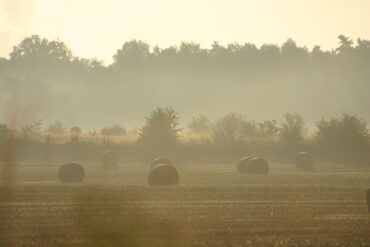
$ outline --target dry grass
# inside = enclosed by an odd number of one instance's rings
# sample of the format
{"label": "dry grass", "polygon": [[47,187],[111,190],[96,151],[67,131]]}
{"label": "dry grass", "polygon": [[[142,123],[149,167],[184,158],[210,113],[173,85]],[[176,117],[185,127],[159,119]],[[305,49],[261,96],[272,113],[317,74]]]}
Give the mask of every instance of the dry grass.
{"label": "dry grass", "polygon": [[[365,194],[370,182],[370,171],[356,170],[340,170],[330,171],[330,167],[314,174],[300,173],[286,165],[271,164],[271,172],[268,176],[258,177],[236,173],[235,164],[198,164],[178,168],[181,178],[180,185],[175,187],[150,187],[145,184],[149,167],[142,165],[123,165],[122,169],[115,172],[101,170],[99,164],[86,165],[86,181],[80,185],[64,185],[59,183],[56,175],[57,165],[20,164],[18,168],[17,181],[11,202],[0,201],[0,246],[285,246],[370,246],[370,227]],[[4,189],[0,188],[1,197]]]}

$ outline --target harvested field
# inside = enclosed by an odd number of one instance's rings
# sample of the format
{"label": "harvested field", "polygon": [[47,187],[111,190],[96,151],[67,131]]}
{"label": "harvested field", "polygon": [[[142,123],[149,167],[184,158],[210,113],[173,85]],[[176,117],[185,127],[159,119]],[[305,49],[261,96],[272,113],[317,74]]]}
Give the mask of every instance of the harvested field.
{"label": "harvested field", "polygon": [[178,168],[181,178],[179,186],[161,187],[151,187],[147,185],[147,166],[142,164],[127,164],[117,171],[103,171],[99,164],[85,165],[86,177],[82,184],[61,184],[57,177],[58,165],[48,165],[22,164],[18,165],[15,185],[10,188],[0,187],[0,246],[370,246],[370,216],[367,211],[366,192],[370,184],[370,171],[326,165],[318,169],[317,173],[300,173],[289,165],[271,163],[270,174],[264,177],[236,173],[235,166],[228,164],[191,164]]}

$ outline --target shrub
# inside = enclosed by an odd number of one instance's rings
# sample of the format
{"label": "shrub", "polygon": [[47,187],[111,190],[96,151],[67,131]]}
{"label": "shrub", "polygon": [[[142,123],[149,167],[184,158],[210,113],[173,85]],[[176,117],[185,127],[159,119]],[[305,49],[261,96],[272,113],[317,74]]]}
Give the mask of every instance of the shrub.
{"label": "shrub", "polygon": [[296,113],[292,114],[288,113],[284,115],[284,119],[282,123],[281,124],[280,135],[280,139],[285,146],[289,149],[293,151],[300,148],[302,144],[304,139],[304,135],[305,131],[304,126],[305,124],[302,116]]}
{"label": "shrub", "polygon": [[100,131],[101,134],[105,136],[112,136],[125,135],[127,132],[125,128],[118,124],[115,124],[110,126],[102,128]]}
{"label": "shrub", "polygon": [[24,135],[24,136],[28,136],[30,134],[35,134],[39,133],[42,129],[42,120],[37,120],[32,123],[21,126],[21,129]]}
{"label": "shrub", "polygon": [[77,134],[77,135],[81,133],[82,131],[80,127],[76,126],[72,127],[70,130],[71,134]]}
{"label": "shrub", "polygon": [[213,139],[215,144],[227,145],[231,145],[237,143],[237,142],[242,140],[243,138],[242,131],[243,133],[243,127],[245,127],[245,120],[244,116],[235,113],[231,113],[222,117],[215,121],[215,123],[213,127]]}
{"label": "shrub", "polygon": [[178,113],[171,108],[158,108],[153,111],[150,114],[146,119],[145,125],[141,130],[138,142],[150,146],[157,146],[168,147],[176,143],[178,137],[178,133],[182,130],[178,128],[179,120]]}
{"label": "shrub", "polygon": [[317,123],[317,129],[316,136],[320,150],[322,150],[337,161],[352,162],[363,162],[368,160],[369,144],[367,124],[366,122],[355,115],[344,113],[341,118],[335,118],[328,120],[323,119]]}
{"label": "shrub", "polygon": [[51,134],[63,134],[65,132],[65,128],[60,120],[57,119],[54,123],[50,124],[46,127],[46,131]]}
{"label": "shrub", "polygon": [[205,134],[210,133],[212,128],[212,124],[210,120],[205,116],[203,115],[199,115],[201,116],[193,117],[189,123],[188,126],[191,131],[192,132],[198,134]]}

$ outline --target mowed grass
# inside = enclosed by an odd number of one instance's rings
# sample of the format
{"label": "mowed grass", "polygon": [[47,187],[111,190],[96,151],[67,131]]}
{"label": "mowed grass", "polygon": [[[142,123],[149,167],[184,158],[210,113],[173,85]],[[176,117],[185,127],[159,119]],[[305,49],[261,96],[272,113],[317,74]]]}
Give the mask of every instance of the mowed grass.
{"label": "mowed grass", "polygon": [[0,187],[0,246],[370,246],[370,217],[367,211],[365,196],[366,189],[370,186],[370,170],[362,170],[331,165],[322,165],[317,173],[300,173],[290,164],[271,164],[271,173],[266,176],[241,175],[236,172],[235,164],[184,164],[178,167],[180,174],[180,185],[172,187],[149,187],[146,180],[149,168],[141,164],[122,164],[118,171],[104,171],[97,165],[85,164],[86,178],[82,184],[69,185],[60,183],[57,178],[58,165],[19,164],[16,170],[15,185],[10,188]]}

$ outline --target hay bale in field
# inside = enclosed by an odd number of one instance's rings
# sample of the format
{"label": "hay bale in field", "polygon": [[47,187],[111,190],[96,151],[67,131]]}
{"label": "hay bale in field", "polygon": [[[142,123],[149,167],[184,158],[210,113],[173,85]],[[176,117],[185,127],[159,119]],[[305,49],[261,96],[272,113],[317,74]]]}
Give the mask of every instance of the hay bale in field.
{"label": "hay bale in field", "polygon": [[151,169],[148,176],[148,181],[149,185],[177,185],[179,181],[179,176],[178,172],[175,167],[169,164],[158,164],[151,168]]}
{"label": "hay bale in field", "polygon": [[245,173],[247,172],[247,168],[249,160],[253,159],[251,158],[253,157],[246,156],[242,158],[241,158],[237,164],[237,171],[240,173]]}
{"label": "hay bale in field", "polygon": [[268,174],[269,170],[269,165],[267,161],[261,158],[257,157],[256,157],[249,160],[248,160],[247,164],[245,168],[245,173],[259,175],[263,175]]}
{"label": "hay bale in field", "polygon": [[297,154],[295,158],[295,164],[299,170],[306,171],[314,171],[315,169],[313,168],[314,162],[314,160],[312,156],[306,152],[301,152]]}
{"label": "hay bale in field", "polygon": [[366,196],[367,201],[368,213],[370,213],[370,189],[368,189],[367,192],[367,198]]}
{"label": "hay bale in field", "polygon": [[109,151],[105,151],[102,158],[102,162],[104,169],[117,169],[118,167],[118,160],[119,162],[118,156],[115,151],[107,150]]}
{"label": "hay bale in field", "polygon": [[157,165],[160,164],[167,164],[172,166],[172,162],[169,159],[161,157],[157,157],[159,158],[154,159],[151,164],[150,167],[151,169]]}
{"label": "hay bale in field", "polygon": [[61,182],[66,183],[78,183],[82,182],[85,176],[85,172],[83,166],[77,163],[65,163],[67,164],[63,164],[59,169],[58,176]]}

